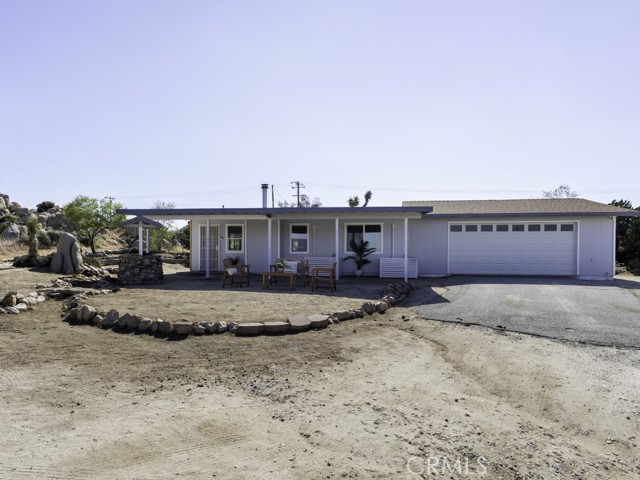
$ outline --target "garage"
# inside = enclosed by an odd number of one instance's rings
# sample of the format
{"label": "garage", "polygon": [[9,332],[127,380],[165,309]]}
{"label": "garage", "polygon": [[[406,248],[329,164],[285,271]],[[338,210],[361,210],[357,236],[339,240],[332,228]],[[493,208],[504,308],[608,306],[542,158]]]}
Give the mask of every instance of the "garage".
{"label": "garage", "polygon": [[484,222],[450,222],[448,228],[449,235],[448,248],[448,274],[542,275],[555,275],[568,276],[577,275],[578,223],[574,222]]}

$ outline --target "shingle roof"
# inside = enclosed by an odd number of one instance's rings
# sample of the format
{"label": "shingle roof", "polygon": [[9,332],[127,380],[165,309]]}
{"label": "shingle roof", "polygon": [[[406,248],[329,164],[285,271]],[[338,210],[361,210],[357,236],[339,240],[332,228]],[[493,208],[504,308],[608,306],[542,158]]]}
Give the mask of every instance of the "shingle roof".
{"label": "shingle roof", "polygon": [[590,216],[594,215],[617,216],[640,216],[640,211],[626,209],[584,199],[578,198],[568,199],[522,199],[500,200],[463,200],[441,201],[403,201],[403,206],[408,207],[429,206],[433,207],[433,212],[424,217],[441,216],[504,216],[508,215],[525,216],[540,215],[544,216],[553,215],[569,215]]}

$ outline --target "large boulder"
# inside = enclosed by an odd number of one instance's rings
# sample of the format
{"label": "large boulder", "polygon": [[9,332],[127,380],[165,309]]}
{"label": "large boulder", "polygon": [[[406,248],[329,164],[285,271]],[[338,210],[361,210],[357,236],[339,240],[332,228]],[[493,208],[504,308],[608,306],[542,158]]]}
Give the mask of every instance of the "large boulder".
{"label": "large boulder", "polygon": [[47,212],[48,217],[46,222],[46,226],[55,230],[61,229],[65,224],[64,216],[62,212],[58,210],[51,210]]}
{"label": "large boulder", "polygon": [[[2,194],[0,194],[0,211],[8,210],[8,196],[6,196]],[[6,197],[6,201],[5,199]]]}
{"label": "large boulder", "polygon": [[24,207],[20,207],[15,210],[15,215],[22,219],[26,219],[31,213],[29,209]]}
{"label": "large boulder", "polygon": [[2,233],[0,237],[2,240],[11,241],[17,241],[20,236],[20,232],[19,227],[15,223],[11,223]]}
{"label": "large boulder", "polygon": [[84,266],[78,242],[75,236],[65,232],[61,236],[58,242],[57,250],[51,262],[51,271],[55,273],[74,274],[83,270]]}

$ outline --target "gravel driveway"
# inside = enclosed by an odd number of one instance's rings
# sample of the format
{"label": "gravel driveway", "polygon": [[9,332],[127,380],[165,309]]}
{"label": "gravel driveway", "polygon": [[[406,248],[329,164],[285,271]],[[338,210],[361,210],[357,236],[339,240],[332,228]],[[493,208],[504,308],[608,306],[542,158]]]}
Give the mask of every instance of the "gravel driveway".
{"label": "gravel driveway", "polygon": [[488,277],[453,277],[446,279],[432,280],[428,282],[424,304],[415,307],[419,314],[426,318],[459,323],[476,323],[485,326],[561,339],[602,345],[640,348],[640,282],[621,280],[606,282],[589,282],[572,279],[550,278]]}

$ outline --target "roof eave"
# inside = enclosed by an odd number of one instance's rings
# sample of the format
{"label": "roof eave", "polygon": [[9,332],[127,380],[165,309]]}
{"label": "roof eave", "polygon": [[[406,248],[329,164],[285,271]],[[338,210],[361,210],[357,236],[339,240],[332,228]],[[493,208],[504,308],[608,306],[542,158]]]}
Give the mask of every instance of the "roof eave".
{"label": "roof eave", "polygon": [[640,212],[633,211],[627,212],[535,212],[517,213],[513,212],[509,213],[504,212],[500,213],[434,213],[425,215],[424,218],[479,218],[524,217],[578,217],[593,217],[597,216],[606,217],[620,217],[625,216],[629,217],[640,216]]}

